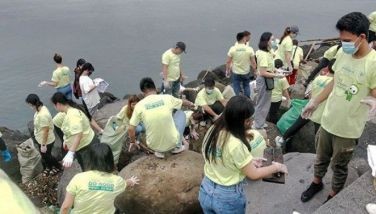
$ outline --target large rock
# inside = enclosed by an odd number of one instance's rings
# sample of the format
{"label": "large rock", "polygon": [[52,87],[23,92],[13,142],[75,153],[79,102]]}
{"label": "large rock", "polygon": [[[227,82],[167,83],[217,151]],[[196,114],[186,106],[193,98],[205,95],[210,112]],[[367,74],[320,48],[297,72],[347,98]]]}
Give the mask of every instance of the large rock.
{"label": "large rock", "polygon": [[203,177],[203,170],[204,162],[201,155],[192,151],[186,151],[180,154],[171,156],[166,159],[159,159],[152,155],[139,159],[125,167],[119,174],[124,178],[128,178],[133,175],[140,177],[140,184],[134,187],[127,188],[126,191],[118,196],[115,201],[115,205],[121,212],[130,213],[151,213],[186,213],[188,214],[201,213],[201,209],[198,200],[198,193],[201,181]]}
{"label": "large rock", "polygon": [[77,161],[74,161],[71,167],[69,168],[65,168],[61,177],[58,183],[57,190],[57,204],[58,204],[60,208],[65,198],[66,188],[67,186],[74,176],[79,173],[82,172],[80,166]]}
{"label": "large rock", "polygon": [[248,200],[247,209],[247,213],[266,213],[270,214],[291,213],[295,210],[301,213],[311,213],[321,206],[326,199],[330,191],[332,173],[330,169],[324,178],[324,190],[320,191],[315,197],[308,202],[302,203],[300,200],[301,193],[310,185],[313,177],[313,166],[315,155],[307,153],[289,153],[284,155],[284,161],[288,168],[289,172],[285,184],[278,184],[259,181],[249,181],[246,190]]}
{"label": "large rock", "polygon": [[19,131],[14,131],[4,127],[0,127],[0,131],[1,131],[3,135],[2,138],[4,141],[6,145],[12,156],[12,160],[9,162],[4,162],[1,157],[0,160],[0,168],[16,183],[22,182],[21,181],[20,167],[17,155],[17,151],[16,147],[23,142],[29,138],[30,137],[24,134]]}
{"label": "large rock", "polygon": [[104,128],[108,120],[111,116],[115,115],[120,112],[121,108],[126,104],[126,100],[122,101],[117,101],[108,104],[103,107],[96,112],[93,117],[100,127]]}
{"label": "large rock", "polygon": [[376,199],[376,192],[375,188],[376,188],[373,184],[375,178],[372,177],[370,171],[366,173],[353,183],[345,189],[341,191],[341,192],[328,202],[326,203],[313,213],[318,214],[341,213],[368,213],[364,207],[369,203],[375,203]]}

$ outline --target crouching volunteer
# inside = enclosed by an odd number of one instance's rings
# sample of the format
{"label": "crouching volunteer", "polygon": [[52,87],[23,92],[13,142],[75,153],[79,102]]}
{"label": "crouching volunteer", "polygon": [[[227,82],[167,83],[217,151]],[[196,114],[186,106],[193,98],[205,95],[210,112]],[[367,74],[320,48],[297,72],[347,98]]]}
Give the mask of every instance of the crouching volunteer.
{"label": "crouching volunteer", "polygon": [[74,157],[76,157],[78,162],[84,172],[87,160],[86,156],[85,158],[88,148],[91,143],[100,143],[96,136],[90,125],[89,119],[87,117],[82,111],[76,108],[76,104],[72,101],[67,99],[62,93],[58,92],[52,96],[51,100],[55,107],[58,112],[63,112],[66,114],[63,122],[61,126],[61,129],[64,135],[64,146],[69,150],[63,159],[63,167],[71,167]]}
{"label": "crouching volunteer", "polygon": [[246,132],[251,126],[253,121],[254,108],[249,98],[241,96],[235,96],[230,99],[222,115],[209,130],[204,139],[202,150],[205,161],[204,171],[205,175],[200,187],[199,196],[199,200],[202,208],[205,214],[213,213],[230,214],[244,214],[246,207],[246,199],[243,187],[243,184],[246,177],[255,180],[265,177],[277,172],[287,173],[287,169],[285,165],[273,162],[272,166],[264,167],[260,167],[262,163],[262,159],[253,158],[251,151],[251,146],[248,141]]}
{"label": "crouching volunteer", "polygon": [[196,98],[195,101],[195,105],[200,106],[201,106],[205,113],[211,117],[214,121],[219,118],[219,116],[223,111],[224,107],[225,107],[227,102],[224,98],[222,94],[219,89],[215,87],[215,83],[214,79],[210,77],[206,77],[204,84],[205,88],[204,88],[198,93]]}
{"label": "crouching volunteer", "polygon": [[[170,151],[175,154],[182,152],[186,149],[184,145],[182,145],[182,140],[186,122],[186,118],[184,112],[180,110],[182,105],[190,107],[194,107],[193,103],[189,101],[178,99],[170,95],[164,94],[158,95],[153,79],[147,77],[142,79],[140,82],[140,88],[146,97],[138,102],[135,107],[130,122],[128,132],[131,143],[130,147],[136,145],[136,136],[135,132],[136,126],[142,122],[144,124],[146,136],[146,145],[155,152],[154,154],[159,158],[164,158],[164,153]],[[174,110],[177,110],[174,114]]]}
{"label": "crouching volunteer", "polygon": [[116,210],[114,204],[115,197],[123,192],[129,186],[133,186],[139,182],[139,178],[135,177],[125,180],[120,176],[113,174],[115,170],[115,166],[112,152],[110,147],[106,144],[99,143],[101,144],[94,144],[90,145],[87,156],[89,163],[87,170],[74,176],[66,188],[66,193],[64,201],[61,208],[61,213],[65,214],[69,213],[69,209],[74,205],[73,213],[90,213],[113,214]]}

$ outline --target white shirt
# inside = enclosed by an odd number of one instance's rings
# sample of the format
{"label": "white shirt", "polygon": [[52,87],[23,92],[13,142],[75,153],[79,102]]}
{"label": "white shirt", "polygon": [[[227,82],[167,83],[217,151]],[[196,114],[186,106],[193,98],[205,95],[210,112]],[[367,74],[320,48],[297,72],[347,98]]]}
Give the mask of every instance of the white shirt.
{"label": "white shirt", "polygon": [[95,86],[94,83],[94,82],[90,77],[82,75],[79,79],[80,88],[82,92],[82,97],[89,110],[93,108],[97,105],[98,105],[100,101],[100,97],[98,92],[96,88],[89,92],[90,89]]}

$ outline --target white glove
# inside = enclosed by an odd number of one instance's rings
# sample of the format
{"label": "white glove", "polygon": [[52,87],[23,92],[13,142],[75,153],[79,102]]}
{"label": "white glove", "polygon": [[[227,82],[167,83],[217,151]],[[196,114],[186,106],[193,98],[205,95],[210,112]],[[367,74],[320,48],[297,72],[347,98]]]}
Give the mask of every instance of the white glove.
{"label": "white glove", "polygon": [[368,163],[372,171],[372,176],[376,178],[376,146],[374,145],[368,145],[367,149]]}
{"label": "white glove", "polygon": [[275,78],[284,78],[285,76],[285,75],[280,73],[276,73],[275,76]]}
{"label": "white glove", "polygon": [[273,160],[272,165],[276,167],[277,171],[277,172],[281,172],[285,174],[288,174],[287,166],[283,164],[276,162],[275,163]]}
{"label": "white glove", "polygon": [[47,151],[47,146],[45,145],[41,145],[40,151],[42,152],[40,153],[46,153]]}
{"label": "white glove", "polygon": [[192,130],[190,134],[194,140],[198,140],[199,139],[199,135],[194,129],[193,132]]}
{"label": "white glove", "polygon": [[301,115],[303,119],[309,119],[312,115],[313,112],[317,109],[318,105],[315,99],[311,99],[308,103],[304,108],[302,111]]}
{"label": "white glove", "polygon": [[291,99],[288,99],[287,102],[287,108],[290,108],[291,106]]}
{"label": "white glove", "polygon": [[41,81],[38,86],[38,87],[42,87],[47,84],[47,81]]}
{"label": "white glove", "polygon": [[169,81],[165,80],[164,79],[163,85],[165,89],[169,89],[170,87]]}
{"label": "white glove", "polygon": [[63,163],[62,165],[67,168],[71,167],[72,163],[73,163],[74,157],[75,152],[69,151],[68,152],[63,159]]}
{"label": "white glove", "polygon": [[140,180],[137,176],[132,176],[132,177],[126,180],[127,185],[131,186],[138,185]]}

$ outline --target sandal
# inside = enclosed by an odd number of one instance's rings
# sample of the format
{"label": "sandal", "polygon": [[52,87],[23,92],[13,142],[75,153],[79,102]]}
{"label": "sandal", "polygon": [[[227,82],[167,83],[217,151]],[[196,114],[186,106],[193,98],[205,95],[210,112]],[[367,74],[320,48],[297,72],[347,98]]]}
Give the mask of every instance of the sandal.
{"label": "sandal", "polygon": [[49,169],[45,169],[42,173],[43,178],[44,177],[46,177],[50,174],[50,170]]}
{"label": "sandal", "polygon": [[60,170],[54,167],[51,171],[50,169],[49,175],[52,176],[53,176],[59,173],[60,171]]}

